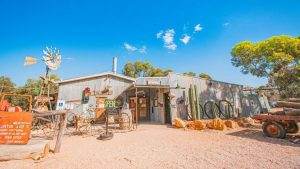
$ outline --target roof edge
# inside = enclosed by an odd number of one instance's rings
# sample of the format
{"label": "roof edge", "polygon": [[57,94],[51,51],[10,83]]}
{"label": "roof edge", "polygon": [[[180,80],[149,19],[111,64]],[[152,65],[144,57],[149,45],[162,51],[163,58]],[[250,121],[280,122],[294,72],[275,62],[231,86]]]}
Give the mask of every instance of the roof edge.
{"label": "roof edge", "polygon": [[116,74],[112,72],[106,72],[102,73],[92,75],[86,76],[85,76],[74,78],[72,78],[64,80],[57,82],[55,83],[60,84],[71,82],[83,80],[88,79],[104,76],[108,75],[117,77],[128,80],[134,82],[135,80],[135,78],[130,77],[119,74]]}

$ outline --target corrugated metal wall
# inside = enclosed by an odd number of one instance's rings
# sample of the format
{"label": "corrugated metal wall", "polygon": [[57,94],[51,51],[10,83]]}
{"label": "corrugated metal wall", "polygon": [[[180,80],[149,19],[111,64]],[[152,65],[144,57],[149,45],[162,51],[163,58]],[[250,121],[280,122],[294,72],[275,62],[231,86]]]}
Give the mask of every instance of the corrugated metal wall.
{"label": "corrugated metal wall", "polygon": [[66,102],[70,102],[75,104],[75,106],[73,112],[80,113],[85,110],[84,109],[85,105],[81,105],[82,95],[83,90],[87,87],[89,87],[92,94],[89,100],[88,105],[96,106],[96,96],[93,95],[94,91],[99,93],[103,90],[104,90],[107,85],[111,86],[113,91],[112,95],[108,95],[108,99],[112,99],[120,95],[123,95],[125,90],[132,85],[133,82],[131,81],[116,77],[112,76],[101,76],[101,77],[71,82],[59,84],[59,90],[58,99],[61,100],[65,100]]}

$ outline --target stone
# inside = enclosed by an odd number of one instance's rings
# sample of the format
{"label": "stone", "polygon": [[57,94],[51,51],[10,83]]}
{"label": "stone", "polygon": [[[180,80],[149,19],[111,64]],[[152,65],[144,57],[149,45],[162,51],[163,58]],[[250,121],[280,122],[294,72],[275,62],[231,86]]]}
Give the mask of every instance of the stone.
{"label": "stone", "polygon": [[196,130],[200,130],[204,129],[206,125],[203,121],[199,120],[195,120],[194,123],[194,127]]}
{"label": "stone", "polygon": [[231,128],[238,128],[239,126],[235,121],[231,120],[227,120],[223,123],[225,123],[226,127]]}
{"label": "stone", "polygon": [[220,118],[216,118],[211,121],[212,122],[207,123],[206,127],[212,129],[219,130],[223,131],[225,128],[226,127],[223,121],[223,120],[220,119]]}
{"label": "stone", "polygon": [[175,118],[175,127],[178,128],[185,128],[186,127],[186,123],[182,120],[179,118]]}

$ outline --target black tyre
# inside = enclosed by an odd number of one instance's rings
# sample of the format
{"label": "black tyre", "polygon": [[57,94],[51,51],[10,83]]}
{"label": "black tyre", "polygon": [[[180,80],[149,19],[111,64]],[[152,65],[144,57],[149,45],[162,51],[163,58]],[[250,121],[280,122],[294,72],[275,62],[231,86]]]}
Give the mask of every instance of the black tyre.
{"label": "black tyre", "polygon": [[286,134],[286,132],[285,127],[281,124],[277,122],[273,121],[268,121],[263,124],[263,131],[266,136],[276,138],[281,138],[281,139],[285,138]]}
{"label": "black tyre", "polygon": [[299,130],[297,125],[296,122],[292,121],[290,122],[288,122],[288,124],[286,128],[286,132],[289,133],[297,133]]}

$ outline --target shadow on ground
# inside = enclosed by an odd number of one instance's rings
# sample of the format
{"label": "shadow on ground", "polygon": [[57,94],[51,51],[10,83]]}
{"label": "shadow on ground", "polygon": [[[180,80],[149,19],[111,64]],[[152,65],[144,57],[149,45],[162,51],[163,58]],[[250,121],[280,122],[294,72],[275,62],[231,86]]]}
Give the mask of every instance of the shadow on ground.
{"label": "shadow on ground", "polygon": [[300,147],[300,145],[299,141],[296,143],[292,142],[298,139],[300,139],[300,135],[287,135],[285,139],[270,138],[270,137],[265,136],[263,132],[261,130],[253,129],[243,129],[243,130],[235,132],[230,133],[226,134],[228,135],[245,138],[252,139],[259,141],[266,142],[272,144],[279,144],[285,146]]}

